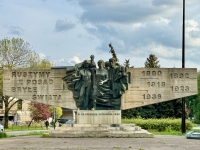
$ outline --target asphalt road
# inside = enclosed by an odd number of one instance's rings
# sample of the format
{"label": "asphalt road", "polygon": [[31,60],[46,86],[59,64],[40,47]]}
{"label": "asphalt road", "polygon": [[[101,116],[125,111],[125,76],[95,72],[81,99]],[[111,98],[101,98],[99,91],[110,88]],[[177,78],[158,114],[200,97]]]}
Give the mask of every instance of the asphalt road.
{"label": "asphalt road", "polygon": [[[200,150],[200,139],[188,139],[184,136],[155,135],[154,138],[42,138],[39,136],[17,136],[12,138],[8,138],[0,139],[0,150],[20,150],[24,149],[31,150],[52,150],[56,149],[63,150]],[[7,132],[8,135],[24,135],[30,132],[35,132],[46,131],[48,130],[30,130],[28,131],[19,131]],[[196,129],[200,129],[200,127],[195,127]]]}
{"label": "asphalt road", "polygon": [[153,138],[41,138],[38,136],[16,136],[18,137],[0,139],[0,150],[20,150],[24,149],[29,150],[200,150],[200,140],[191,139],[187,139],[183,136],[171,136],[155,135],[155,137]]}

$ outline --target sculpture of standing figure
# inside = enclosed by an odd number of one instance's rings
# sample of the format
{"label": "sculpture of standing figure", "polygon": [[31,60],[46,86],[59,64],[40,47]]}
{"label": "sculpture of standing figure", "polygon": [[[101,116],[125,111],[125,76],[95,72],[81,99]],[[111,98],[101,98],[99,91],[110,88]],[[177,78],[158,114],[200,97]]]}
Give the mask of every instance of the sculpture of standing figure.
{"label": "sculpture of standing figure", "polygon": [[80,90],[79,98],[78,101],[77,105],[78,109],[82,109],[86,110],[90,109],[88,108],[89,106],[89,101],[91,93],[91,72],[89,68],[90,62],[91,61],[85,60],[83,63],[82,68],[77,74],[78,77],[80,78],[79,82],[77,82],[75,86],[75,90]]}
{"label": "sculpture of standing figure", "polygon": [[90,63],[90,68],[96,68],[96,64],[94,60],[94,55],[91,55],[90,58],[91,58]]}
{"label": "sculpture of standing figure", "polygon": [[127,76],[125,70],[126,69],[122,66],[116,66],[116,62],[115,58],[111,58],[109,59],[110,67],[108,71],[109,76],[109,80],[110,88],[113,94],[113,98],[115,99],[121,97],[124,92],[125,94],[125,92],[127,88],[126,83],[127,85],[127,80],[126,82]]}
{"label": "sculpture of standing figure", "polygon": [[95,70],[94,75],[93,82],[94,80],[94,85],[93,102],[93,106],[95,110],[96,106],[96,102],[98,105],[98,103],[103,104],[101,103],[106,103],[108,102],[110,97],[108,93],[110,90],[108,83],[107,85],[108,77],[108,73],[106,69],[104,69],[105,64],[103,60],[99,60],[98,62],[98,66],[99,68]]}

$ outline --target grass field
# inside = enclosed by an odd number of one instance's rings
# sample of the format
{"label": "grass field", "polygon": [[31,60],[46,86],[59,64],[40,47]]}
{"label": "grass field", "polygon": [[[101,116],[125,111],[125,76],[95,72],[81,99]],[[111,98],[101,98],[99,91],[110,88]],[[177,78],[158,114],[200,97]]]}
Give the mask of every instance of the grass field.
{"label": "grass field", "polygon": [[25,126],[16,126],[12,125],[14,126],[9,126],[6,130],[5,128],[5,132],[14,131],[18,131],[31,130],[46,130],[46,127],[44,126],[29,126],[31,127]]}

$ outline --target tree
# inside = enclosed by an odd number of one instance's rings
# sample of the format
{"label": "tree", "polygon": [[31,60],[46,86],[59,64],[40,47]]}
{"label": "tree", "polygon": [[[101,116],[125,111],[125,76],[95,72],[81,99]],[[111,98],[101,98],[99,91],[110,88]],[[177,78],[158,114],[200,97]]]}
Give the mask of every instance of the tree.
{"label": "tree", "polygon": [[30,67],[30,68],[39,69],[50,69],[53,65],[51,62],[45,59],[40,59],[42,60],[37,60],[39,61],[34,63],[36,64],[32,64]]}
{"label": "tree", "polygon": [[1,40],[0,41],[0,65],[1,69],[0,74],[0,95],[3,101],[5,107],[5,111],[4,118],[5,116],[4,127],[7,128],[8,128],[8,114],[11,108],[19,101],[21,101],[22,100],[14,97],[10,97],[13,95],[3,95],[3,84],[2,71],[5,70],[20,68],[30,67],[34,64],[40,60],[39,55],[38,55],[33,51],[31,50],[30,45],[29,43],[20,38],[16,38],[8,39],[10,38],[5,38]]}
{"label": "tree", "polygon": [[0,68],[0,95],[1,99],[3,95],[3,70],[1,66]]}
{"label": "tree", "polygon": [[0,64],[3,69],[13,69],[17,67],[18,68],[22,68],[30,66],[36,62],[40,59],[38,55],[33,51],[31,50],[30,45],[28,42],[24,42],[24,40],[20,38],[11,38],[13,39],[4,38],[4,39],[0,41]]}
{"label": "tree", "polygon": [[50,107],[49,105],[49,109],[51,113],[51,114],[53,118],[54,111],[54,107],[57,109],[56,110],[56,118],[60,118],[62,115],[62,108],[57,106],[55,106],[57,107],[51,105]]}
{"label": "tree", "polygon": [[36,102],[34,102],[32,101],[29,106],[29,111],[30,109],[32,119],[29,125],[30,127],[30,125],[33,120],[37,122],[39,121],[48,119],[51,115],[51,113],[49,109],[49,105],[44,104]]}
{"label": "tree", "polygon": [[194,117],[194,122],[199,124],[200,122],[200,72],[198,72],[197,81],[198,79],[198,94],[196,95],[191,96],[187,97],[186,98],[186,106],[189,110],[190,111],[189,113],[189,117]]}
{"label": "tree", "polygon": [[145,63],[145,68],[160,68],[160,65],[158,65],[159,62],[157,57],[155,55],[151,54],[150,53],[149,58],[148,57]]}
{"label": "tree", "polygon": [[129,64],[130,59],[126,60],[128,59],[125,59],[124,66],[128,68],[130,67],[130,62]]}

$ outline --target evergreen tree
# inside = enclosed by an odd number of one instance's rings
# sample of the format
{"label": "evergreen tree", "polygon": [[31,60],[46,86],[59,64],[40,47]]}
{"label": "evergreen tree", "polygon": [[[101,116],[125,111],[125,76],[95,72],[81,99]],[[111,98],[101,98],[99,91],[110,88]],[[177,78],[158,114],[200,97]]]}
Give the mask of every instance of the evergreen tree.
{"label": "evergreen tree", "polygon": [[145,63],[145,68],[160,68],[160,65],[157,63],[159,63],[158,59],[155,55],[151,54],[150,53],[149,58],[148,57]]}

